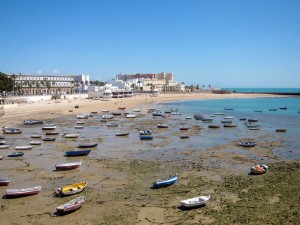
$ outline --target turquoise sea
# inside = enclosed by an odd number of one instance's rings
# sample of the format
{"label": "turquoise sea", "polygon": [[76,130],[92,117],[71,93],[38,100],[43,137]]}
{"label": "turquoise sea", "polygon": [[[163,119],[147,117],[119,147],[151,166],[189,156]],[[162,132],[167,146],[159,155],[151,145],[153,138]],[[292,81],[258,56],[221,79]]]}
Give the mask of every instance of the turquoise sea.
{"label": "turquoise sea", "polygon": [[[159,104],[158,107],[162,110],[178,109],[178,111],[182,113],[182,117],[191,116],[195,113],[202,113],[207,118],[208,118],[215,113],[224,113],[224,115],[220,115],[213,117],[213,124],[221,124],[221,120],[223,120],[225,116],[234,116],[234,121],[237,125],[237,128],[227,128],[221,127],[221,129],[212,131],[211,129],[207,129],[208,124],[201,122],[203,121],[193,119],[190,123],[194,125],[200,125],[205,128],[199,138],[199,143],[196,139],[196,145],[200,145],[205,148],[210,148],[219,145],[225,144],[247,138],[252,138],[262,142],[266,140],[275,141],[279,140],[283,143],[282,147],[273,149],[273,153],[277,156],[285,160],[296,159],[300,159],[300,138],[300,97],[282,97],[278,98],[260,98],[238,99],[225,99],[201,100],[183,101]],[[260,130],[250,130],[244,125],[244,121],[239,120],[242,118],[251,119],[258,119],[258,122],[261,126]],[[276,132],[276,129],[282,129],[287,129],[287,132],[283,133]],[[225,110],[229,108],[233,110]],[[273,146],[265,146],[271,148]]]}
{"label": "turquoise sea", "polygon": [[289,94],[287,93],[294,94],[300,94],[300,88],[222,88],[222,90],[230,90],[232,92],[236,91],[238,93],[284,93]]}

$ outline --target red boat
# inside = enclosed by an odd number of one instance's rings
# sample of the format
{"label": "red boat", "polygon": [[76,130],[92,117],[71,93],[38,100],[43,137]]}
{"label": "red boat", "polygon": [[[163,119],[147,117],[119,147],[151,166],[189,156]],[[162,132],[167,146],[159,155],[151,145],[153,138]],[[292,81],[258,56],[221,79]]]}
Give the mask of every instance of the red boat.
{"label": "red boat", "polygon": [[0,186],[8,186],[10,182],[10,177],[5,177],[7,178],[1,178],[0,181]]}
{"label": "red boat", "polygon": [[85,196],[79,196],[81,197],[77,197],[77,198],[70,201],[64,204],[57,207],[56,209],[58,213],[64,214],[69,213],[78,209],[84,204],[85,200]]}
{"label": "red boat", "polygon": [[82,163],[82,161],[78,162],[74,162],[70,163],[59,164],[55,165],[57,171],[58,169],[58,171],[69,170],[79,168]]}
{"label": "red boat", "polygon": [[6,196],[9,197],[18,197],[32,195],[37,194],[41,191],[42,187],[43,186],[36,186],[36,187],[21,189],[7,189],[6,192]]}
{"label": "red boat", "polygon": [[118,109],[123,110],[127,109],[126,108],[125,106],[119,106]]}

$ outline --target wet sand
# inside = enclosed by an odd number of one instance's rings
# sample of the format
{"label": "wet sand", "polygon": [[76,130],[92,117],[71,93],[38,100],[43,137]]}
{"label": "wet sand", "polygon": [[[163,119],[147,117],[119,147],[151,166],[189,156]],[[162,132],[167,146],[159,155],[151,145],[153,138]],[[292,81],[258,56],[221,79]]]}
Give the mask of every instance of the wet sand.
{"label": "wet sand", "polygon": [[[207,148],[193,145],[206,127],[180,118],[154,118],[147,113],[148,108],[155,108],[155,103],[190,99],[213,98],[265,97],[270,95],[233,94],[229,95],[193,94],[155,96],[142,96],[106,101],[85,99],[84,96],[70,99],[58,100],[41,100],[18,104],[5,107],[5,115],[0,117],[1,125],[22,127],[24,133],[17,135],[5,135],[6,142],[11,145],[9,149],[0,150],[0,156],[14,151],[16,145],[29,145],[31,134],[42,134],[41,125],[26,126],[21,123],[26,119],[38,119],[56,124],[59,132],[56,142],[45,142],[40,146],[36,146],[31,150],[26,150],[24,157],[12,159],[7,157],[0,162],[0,178],[10,176],[11,182],[8,188],[23,188],[42,185],[44,189],[37,195],[14,199],[5,199],[5,187],[0,187],[0,193],[4,196],[1,200],[1,224],[137,224],[141,225],[162,224],[255,224],[259,223],[286,224],[299,224],[299,174],[299,162],[284,162],[272,154],[272,148],[285,145],[279,141],[268,141],[268,135],[257,137],[255,141],[259,141],[259,145],[253,148],[238,147],[236,142]],[[134,119],[128,119],[123,116],[118,116],[113,120],[120,125],[116,128],[108,128],[105,123],[100,122],[101,110],[119,111],[118,106],[127,106],[125,111],[132,112],[133,107],[142,109]],[[61,198],[55,197],[54,192],[59,186],[87,180],[89,184],[85,191],[78,195]],[[80,195],[86,195],[86,202],[79,211],[63,216],[56,215],[54,208]],[[63,156],[65,151],[75,149],[79,142],[96,142],[100,144],[88,156],[67,158]],[[180,200],[206,194],[212,194],[212,199],[206,206],[191,210],[186,210],[179,205]],[[154,190],[149,188],[155,180],[167,178],[175,173],[179,173],[179,184],[166,188]],[[270,169],[266,174],[258,176],[248,176],[249,168],[258,162],[269,162]],[[67,171],[55,171],[54,164],[83,160],[83,165],[78,169]],[[82,130],[74,129],[77,114],[95,112],[98,113],[86,120]],[[138,129],[152,129],[155,136],[154,141],[139,141]],[[62,137],[62,133],[81,133],[78,139],[67,139]],[[168,123],[173,125],[166,130],[157,128],[157,123]],[[128,137],[116,137],[115,132],[126,131],[130,133]],[[188,125],[190,129],[186,131],[179,131],[179,126]],[[183,133],[191,137],[185,141],[179,138]]]}

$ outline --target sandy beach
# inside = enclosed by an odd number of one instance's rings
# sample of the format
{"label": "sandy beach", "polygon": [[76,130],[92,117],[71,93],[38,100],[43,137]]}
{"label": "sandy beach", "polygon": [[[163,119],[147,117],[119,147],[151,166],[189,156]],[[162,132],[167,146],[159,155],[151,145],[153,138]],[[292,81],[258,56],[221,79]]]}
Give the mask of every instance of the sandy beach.
{"label": "sandy beach", "polygon": [[[57,140],[53,143],[45,143],[25,152],[24,156],[16,159],[6,158],[0,162],[0,178],[11,176],[11,184],[7,187],[0,187],[0,192],[3,197],[0,201],[1,209],[1,225],[16,224],[123,224],[153,225],[158,224],[300,224],[299,205],[300,165],[298,161],[286,162],[272,154],[272,148],[284,145],[281,141],[269,141],[268,134],[257,137],[260,144],[254,148],[245,148],[237,147],[235,142],[198,151],[201,146],[197,147],[188,142],[178,141],[180,135],[177,128],[187,123],[190,128],[185,134],[195,138],[201,134],[203,127],[180,119],[164,118],[152,120],[147,114],[148,108],[155,108],[156,103],[200,99],[279,97],[277,95],[257,94],[214,94],[196,93],[194,94],[162,94],[156,97],[144,95],[106,101],[87,99],[87,95],[77,96],[66,96],[66,99],[53,100],[47,99],[30,99],[26,102],[5,105],[5,114],[0,117],[1,126],[21,127],[24,133],[16,135],[5,135],[5,141],[10,145],[9,149],[1,149],[0,154],[5,156],[14,151],[15,146],[28,144],[32,139],[31,134],[42,134],[41,125],[25,126],[22,121],[28,119],[35,119],[55,123],[60,134],[56,136]],[[103,110],[117,111],[124,106],[126,112],[133,112],[134,107],[141,109],[136,118],[128,119],[121,116],[114,119],[119,124],[119,128],[109,128],[99,120]],[[56,214],[56,207],[80,195],[86,196],[86,203],[78,210],[70,214],[60,216]],[[58,187],[86,180],[89,186],[80,194],[62,198],[54,195]],[[25,188],[40,185],[44,187],[38,195],[12,199],[6,199],[4,191],[8,188]],[[75,149],[80,142],[96,142],[100,144],[87,156],[72,158],[63,156],[65,151]],[[157,138],[153,141],[143,142],[138,139],[138,130],[156,126],[157,123],[168,123],[169,121],[176,128],[165,131],[158,128],[152,128]],[[205,207],[188,210],[179,205],[180,200],[209,194],[213,197]],[[266,174],[258,176],[248,176],[249,168],[258,161],[249,156],[255,154],[260,159],[270,159],[270,169]],[[167,178],[178,173],[179,184],[156,190],[149,188],[155,180]],[[58,163],[79,161],[83,159],[83,164],[79,169],[56,172],[54,165]],[[92,112],[96,115],[84,121],[84,130],[75,130],[74,126],[78,120],[75,115]],[[79,139],[64,139],[62,133],[80,133]],[[127,137],[115,137],[115,132],[125,130],[131,134]],[[238,149],[242,154],[237,155],[227,149]]]}

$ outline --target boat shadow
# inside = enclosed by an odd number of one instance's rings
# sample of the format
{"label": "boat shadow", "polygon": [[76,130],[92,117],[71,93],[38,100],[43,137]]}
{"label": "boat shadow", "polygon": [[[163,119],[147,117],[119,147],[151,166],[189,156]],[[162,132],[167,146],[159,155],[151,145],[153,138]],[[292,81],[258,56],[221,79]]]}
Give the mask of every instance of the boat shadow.
{"label": "boat shadow", "polygon": [[181,210],[182,211],[188,211],[197,209],[205,207],[205,205],[196,206],[192,207],[188,207],[188,208],[184,206],[180,205],[176,207],[178,208],[177,209]]}

